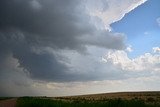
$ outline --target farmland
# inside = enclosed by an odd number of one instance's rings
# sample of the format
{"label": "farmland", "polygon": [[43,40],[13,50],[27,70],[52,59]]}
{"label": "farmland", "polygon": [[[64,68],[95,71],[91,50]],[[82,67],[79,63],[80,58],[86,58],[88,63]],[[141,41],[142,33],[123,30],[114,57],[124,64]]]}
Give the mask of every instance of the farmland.
{"label": "farmland", "polygon": [[18,98],[16,103],[16,107],[160,107],[160,92],[121,92],[119,93],[110,93],[86,95],[75,96],[57,97],[22,97]]}

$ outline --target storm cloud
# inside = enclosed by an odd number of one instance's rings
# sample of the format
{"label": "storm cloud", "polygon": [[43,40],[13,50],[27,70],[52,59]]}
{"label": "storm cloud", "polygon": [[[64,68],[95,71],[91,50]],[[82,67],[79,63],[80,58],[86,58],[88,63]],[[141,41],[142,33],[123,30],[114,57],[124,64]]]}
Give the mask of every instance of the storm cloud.
{"label": "storm cloud", "polygon": [[[40,0],[27,0],[29,1],[23,0],[14,0],[8,1],[10,0],[4,0],[6,1],[2,1],[0,7],[1,7],[0,14],[1,12],[0,27],[2,29],[8,30],[11,29],[16,29],[29,34],[25,36],[26,41],[31,42],[36,42],[36,44],[46,46],[50,46],[54,48],[62,49],[66,48],[71,49],[79,49],[83,47],[83,49],[86,44],[90,44],[90,40],[84,44],[85,43],[80,40],[80,38],[84,36],[89,35],[90,39],[92,36],[96,36],[100,37],[104,35],[106,36],[105,39],[107,40],[109,36],[107,31],[101,30],[96,29],[94,24],[92,24],[90,16],[86,13],[85,6],[82,1],[74,0],[65,1],[63,0],[51,0],[53,1],[47,0],[46,1]],[[108,42],[104,46],[104,47],[109,48],[119,49],[123,49],[124,47],[123,40],[123,35],[118,35],[122,38],[117,41],[117,37],[109,38],[109,40],[116,41],[117,45],[112,46],[114,47],[108,46]],[[92,43],[92,45],[97,45],[93,43]],[[103,32],[105,33],[100,33]]]}
{"label": "storm cloud", "polygon": [[[97,29],[90,15],[87,13],[86,8],[84,1],[74,0],[39,0],[5,0],[0,2],[0,57],[2,57],[0,60],[1,66],[7,56],[8,55],[12,55],[12,57],[18,60],[19,65],[18,67],[22,68],[28,72],[30,77],[34,79],[49,81],[73,81],[92,80],[96,78],[96,75],[77,74],[71,73],[70,67],[68,67],[66,63],[63,63],[64,57],[49,51],[69,50],[76,51],[82,54],[87,52],[86,46],[91,46],[102,47],[108,49],[124,49],[125,46],[124,41],[125,36],[122,34],[117,34],[111,33],[104,29]],[[1,67],[1,75],[4,68]],[[46,50],[49,48],[51,50]],[[67,59],[68,61],[71,59]]]}
{"label": "storm cloud", "polygon": [[154,47],[151,51],[135,58],[130,58],[129,52],[134,52],[134,46],[131,45],[127,39],[128,35],[114,31],[111,27],[111,24],[121,20],[128,13],[132,11],[142,4],[146,2],[147,0],[95,0],[1,0],[0,3],[0,85],[0,96],[24,96],[32,95],[30,96],[44,95],[53,96],[66,95],[85,94],[110,91],[124,91],[130,89],[147,89],[148,86],[156,89],[160,89],[155,81],[159,81],[159,62],[160,58],[158,46]]}

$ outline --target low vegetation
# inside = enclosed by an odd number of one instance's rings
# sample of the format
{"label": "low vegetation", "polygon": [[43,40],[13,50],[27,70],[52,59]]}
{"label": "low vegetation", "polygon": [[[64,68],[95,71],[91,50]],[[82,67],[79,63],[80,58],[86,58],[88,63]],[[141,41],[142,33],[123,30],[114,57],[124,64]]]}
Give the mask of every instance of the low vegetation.
{"label": "low vegetation", "polygon": [[3,100],[5,100],[13,98],[14,97],[0,97],[0,101]]}
{"label": "low vegetation", "polygon": [[159,103],[154,103],[154,100],[151,98],[147,100],[151,100],[151,103],[146,103],[144,100],[136,98],[130,100],[120,99],[122,98],[109,99],[93,100],[87,100],[82,98],[78,98],[69,100],[70,99],[66,100],[60,99],[44,98],[28,97],[20,97],[22,98],[18,98],[17,103],[17,107],[160,107]]}

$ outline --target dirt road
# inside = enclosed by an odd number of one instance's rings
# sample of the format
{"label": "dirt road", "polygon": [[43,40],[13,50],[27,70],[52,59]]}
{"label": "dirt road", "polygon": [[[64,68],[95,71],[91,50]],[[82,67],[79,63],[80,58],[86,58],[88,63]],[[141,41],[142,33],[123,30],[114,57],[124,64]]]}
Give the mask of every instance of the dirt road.
{"label": "dirt road", "polygon": [[0,107],[16,107],[16,103],[17,99],[7,99],[9,100],[4,100],[0,101]]}

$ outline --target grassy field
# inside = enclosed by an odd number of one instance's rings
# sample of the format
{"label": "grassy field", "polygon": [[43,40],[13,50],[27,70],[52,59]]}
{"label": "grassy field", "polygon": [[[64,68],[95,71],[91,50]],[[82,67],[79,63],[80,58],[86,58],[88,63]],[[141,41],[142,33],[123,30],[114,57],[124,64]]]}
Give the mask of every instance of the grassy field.
{"label": "grassy field", "polygon": [[158,92],[125,92],[109,93],[98,94],[84,95],[77,96],[61,97],[56,97],[56,99],[69,100],[81,99],[92,100],[101,100],[110,99],[114,99],[119,98],[127,100],[136,99],[140,99],[145,101],[146,102],[152,102],[153,99],[155,103],[156,102],[159,102],[160,100],[160,92],[156,91]]}
{"label": "grassy field", "polygon": [[160,107],[160,92],[127,92],[123,93],[111,93],[103,94],[85,95],[78,96],[62,97],[21,97],[17,99],[17,102],[16,107]]}
{"label": "grassy field", "polygon": [[139,99],[125,100],[120,98],[114,99],[98,100],[91,100],[79,99],[70,101],[58,100],[47,99],[45,98],[46,99],[40,98],[24,97],[23,98],[19,98],[17,101],[17,107],[160,107],[160,105],[157,103],[145,103],[143,100]]}

